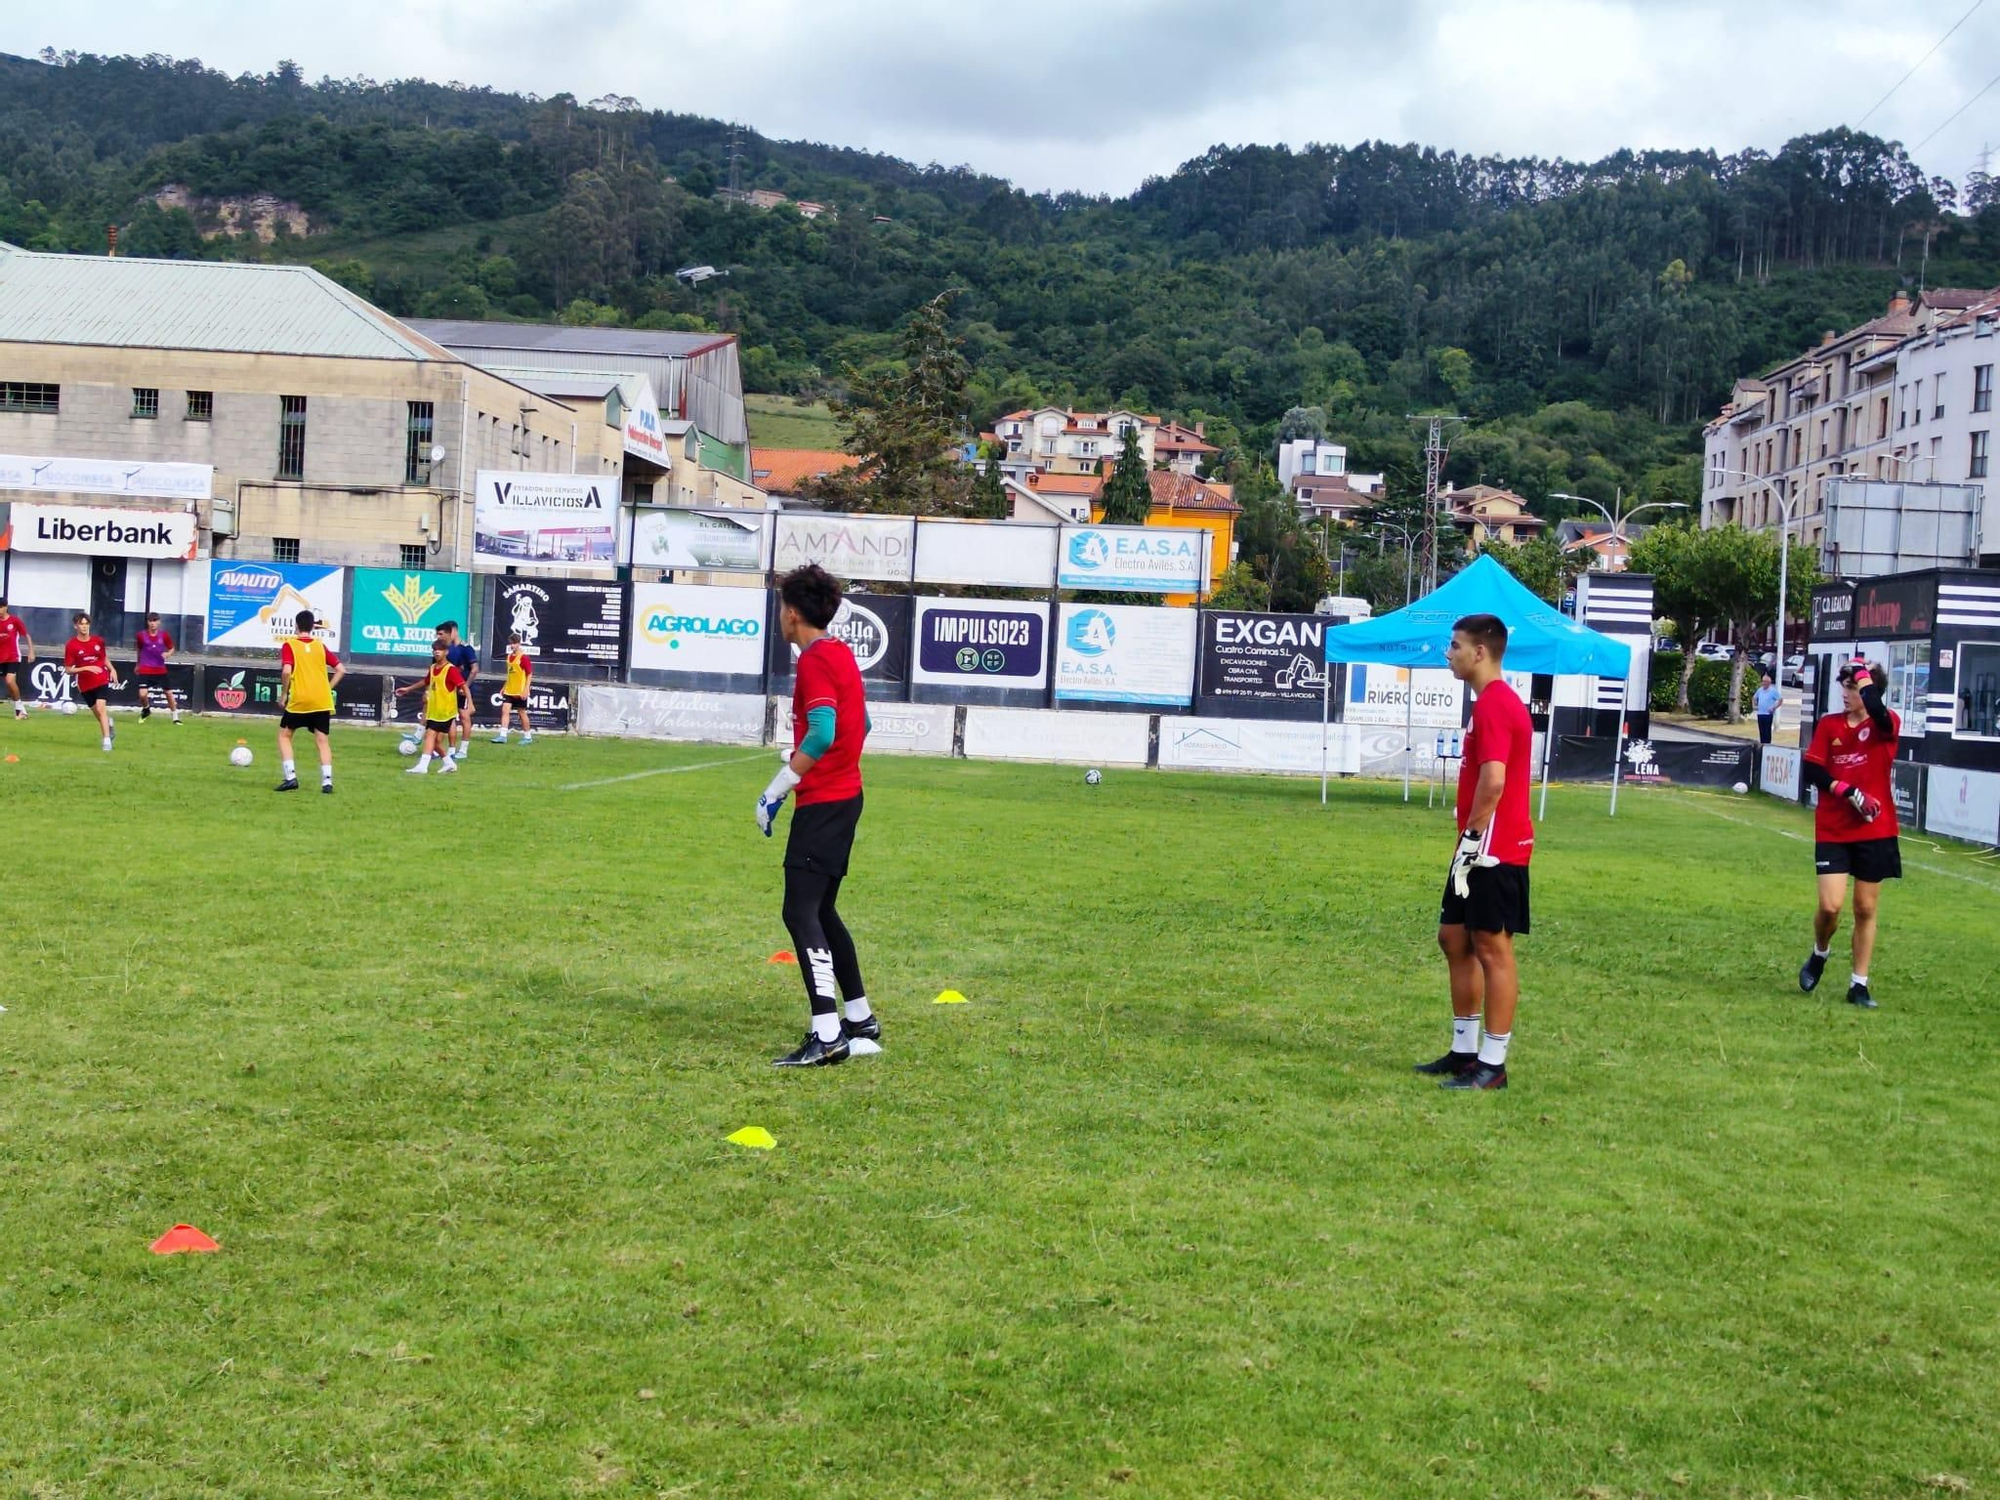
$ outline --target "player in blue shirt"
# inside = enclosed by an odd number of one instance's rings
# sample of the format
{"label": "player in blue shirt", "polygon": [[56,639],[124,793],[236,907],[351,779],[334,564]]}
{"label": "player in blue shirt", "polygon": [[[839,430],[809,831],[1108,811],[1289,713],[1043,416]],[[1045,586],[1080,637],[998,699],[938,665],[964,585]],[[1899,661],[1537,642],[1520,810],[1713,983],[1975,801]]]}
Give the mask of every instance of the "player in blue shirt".
{"label": "player in blue shirt", "polygon": [[472,735],[473,683],[478,671],[478,657],[474,647],[460,640],[458,623],[454,620],[442,623],[438,628],[438,637],[446,642],[446,661],[458,670],[466,685],[459,692],[459,713],[452,733],[456,743],[451,753],[454,759],[461,762],[465,759]]}

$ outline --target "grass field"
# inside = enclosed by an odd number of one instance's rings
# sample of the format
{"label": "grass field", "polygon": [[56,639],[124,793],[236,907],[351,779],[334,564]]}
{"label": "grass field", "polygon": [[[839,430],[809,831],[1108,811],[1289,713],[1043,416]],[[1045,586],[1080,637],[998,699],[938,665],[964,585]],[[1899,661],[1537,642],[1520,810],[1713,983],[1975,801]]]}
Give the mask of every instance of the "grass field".
{"label": "grass field", "polygon": [[[804,1029],[797,970],[775,966],[779,851],[750,821],[770,752],[565,740],[475,751],[455,780],[404,778],[387,733],[339,735],[339,794],[277,797],[269,724],[126,722],[109,757],[77,718],[0,723],[7,907],[0,1014],[0,1494],[47,1497],[568,1496],[1919,1496],[2000,1485],[2000,1247],[1991,995],[2000,872],[1912,840],[1910,878],[1887,893],[1872,1016],[1840,1004],[1841,957],[1819,998],[1795,990],[1810,885],[1802,815],[1762,800],[1629,791],[1612,822],[1601,790],[1557,790],[1540,841],[1510,1091],[1445,1095],[1406,1071],[1446,1037],[1432,921],[1450,841],[1443,815],[1403,806],[1393,785],[1343,784],[1323,811],[1312,783],[1113,771],[1093,790],[1074,769],[876,758],[847,908],[886,1033],[885,1056],[784,1076],[766,1065]],[[178,1220],[215,1234],[221,1255],[154,1258],[147,1243]],[[752,1123],[778,1138],[767,1154],[724,1141]],[[258,764],[234,772],[224,751],[248,731]]]}
{"label": "grass field", "polygon": [[780,395],[745,395],[745,405],[752,445],[759,447],[839,451],[842,435],[829,409],[824,403],[803,401]]}

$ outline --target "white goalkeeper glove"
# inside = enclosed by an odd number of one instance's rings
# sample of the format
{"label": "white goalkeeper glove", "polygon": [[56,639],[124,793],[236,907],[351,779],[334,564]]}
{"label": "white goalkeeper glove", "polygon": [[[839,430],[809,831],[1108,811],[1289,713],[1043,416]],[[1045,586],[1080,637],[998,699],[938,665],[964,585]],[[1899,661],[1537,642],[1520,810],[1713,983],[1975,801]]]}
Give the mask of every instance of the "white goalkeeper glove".
{"label": "white goalkeeper glove", "polygon": [[1449,877],[1453,891],[1461,899],[1469,898],[1469,872],[1475,867],[1494,867],[1500,862],[1496,858],[1481,851],[1485,835],[1483,831],[1468,829],[1461,834],[1452,859]]}
{"label": "white goalkeeper glove", "polygon": [[781,768],[757,799],[756,816],[758,827],[766,838],[773,836],[775,818],[792,790],[799,784],[801,777],[787,764]]}

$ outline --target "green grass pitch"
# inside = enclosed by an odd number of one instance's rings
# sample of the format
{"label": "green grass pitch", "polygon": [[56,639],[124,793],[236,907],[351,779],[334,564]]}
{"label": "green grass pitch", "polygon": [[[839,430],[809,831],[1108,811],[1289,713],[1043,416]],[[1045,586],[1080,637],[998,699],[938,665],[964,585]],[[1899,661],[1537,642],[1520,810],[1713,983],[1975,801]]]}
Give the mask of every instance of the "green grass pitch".
{"label": "green grass pitch", "polygon": [[[1036,1496],[1919,1496],[2000,1485],[2000,1102],[1993,1037],[2000,871],[1909,839],[1910,878],[1887,889],[1872,1016],[1843,1006],[1844,949],[1817,997],[1796,991],[1812,886],[1805,814],[1759,799],[1631,790],[1608,820],[1603,789],[1556,789],[1540,839],[1509,1092],[1449,1096],[1407,1072],[1447,1036],[1435,906],[1452,842],[1446,820],[1385,785],[1313,782],[1070,769],[875,757],[846,910],[886,1032],[886,1055],[796,1075],[767,1067],[804,1029],[798,971],[776,966],[780,850],[751,821],[771,752],[565,739],[474,751],[454,780],[406,778],[387,732],[337,733],[338,795],[276,796],[271,723],[124,721],[110,757],[81,718],[0,722],[5,909],[0,975],[0,1494],[49,1497]],[[220,1255],[152,1257],[148,1242],[179,1220],[215,1235]],[[747,1124],[775,1134],[771,1153],[726,1143]],[[244,734],[256,766],[226,764]]]}

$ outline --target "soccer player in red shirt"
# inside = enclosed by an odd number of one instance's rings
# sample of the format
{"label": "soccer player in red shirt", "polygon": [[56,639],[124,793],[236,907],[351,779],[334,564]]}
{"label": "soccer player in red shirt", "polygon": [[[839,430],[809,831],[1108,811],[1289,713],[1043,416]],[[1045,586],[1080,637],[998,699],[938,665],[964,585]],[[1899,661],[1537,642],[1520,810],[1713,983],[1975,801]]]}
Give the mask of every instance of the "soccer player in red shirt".
{"label": "soccer player in red shirt", "polygon": [[1818,790],[1815,818],[1815,858],[1818,886],[1813,951],[1799,973],[1800,989],[1812,993],[1821,979],[1852,876],[1854,905],[1851,977],[1846,999],[1861,1009],[1876,1009],[1867,978],[1875,938],[1880,882],[1901,876],[1899,833],[1890,774],[1899,744],[1900,719],[1884,705],[1880,669],[1858,658],[1837,673],[1844,708],[1819,720],[1802,761],[1803,784]]}
{"label": "soccer player in red shirt", "polygon": [[11,614],[4,598],[0,598],[0,677],[5,679],[8,696],[12,700],[15,718],[27,718],[27,709],[21,698],[19,678],[22,669],[34,661],[34,645],[26,626],[19,618]]}
{"label": "soccer player in red shirt", "polygon": [[1507,1087],[1506,1060],[1520,988],[1512,939],[1530,931],[1529,868],[1534,836],[1529,810],[1533,729],[1527,709],[1501,675],[1508,630],[1496,615],[1468,615],[1455,623],[1446,661],[1452,673],[1476,695],[1465,742],[1456,805],[1459,838],[1444,888],[1437,942],[1447,958],[1453,1014],[1452,1045],[1444,1056],[1415,1068],[1450,1089],[1498,1089]]}
{"label": "soccer player in red shirt", "polygon": [[[861,755],[869,724],[861,675],[849,646],[826,632],[841,604],[840,583],[815,563],[788,572],[780,581],[780,630],[786,642],[798,648],[793,708],[794,750],[758,800],[755,814],[760,831],[770,838],[777,813],[794,789],[798,792],[786,849],[783,918],[797,953],[811,1012],[811,1025],[800,1047],[773,1062],[783,1068],[844,1063],[860,1041],[864,1052],[878,1049],[882,1029],[867,1000],[854,943],[835,907],[862,809]],[[845,998],[845,1016],[836,1003]]]}
{"label": "soccer player in red shirt", "polygon": [[108,709],[107,687],[120,685],[115,669],[109,659],[106,641],[91,632],[89,615],[79,612],[73,618],[74,638],[65,644],[64,670],[74,681],[82,701],[93,709],[101,731],[103,752],[112,751],[115,736]]}

